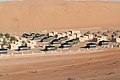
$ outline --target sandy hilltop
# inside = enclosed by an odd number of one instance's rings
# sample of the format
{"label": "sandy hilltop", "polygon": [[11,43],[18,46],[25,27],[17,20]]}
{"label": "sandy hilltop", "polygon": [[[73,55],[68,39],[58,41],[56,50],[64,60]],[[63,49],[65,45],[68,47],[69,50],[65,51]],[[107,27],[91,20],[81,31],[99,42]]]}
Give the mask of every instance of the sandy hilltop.
{"label": "sandy hilltop", "polygon": [[60,29],[70,29],[72,28],[77,29],[83,27],[119,27],[120,25],[120,3],[118,2],[82,2],[78,1],[74,2],[74,1],[71,2],[67,0],[23,0],[25,1],[11,2],[1,2],[0,5],[0,31],[3,32],[12,32],[35,31],[45,30]]}

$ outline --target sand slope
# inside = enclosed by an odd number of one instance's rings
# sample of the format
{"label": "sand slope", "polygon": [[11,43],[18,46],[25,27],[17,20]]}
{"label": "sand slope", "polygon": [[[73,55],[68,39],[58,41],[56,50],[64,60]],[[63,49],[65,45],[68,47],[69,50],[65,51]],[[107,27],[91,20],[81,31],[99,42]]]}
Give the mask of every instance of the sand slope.
{"label": "sand slope", "polygon": [[119,27],[120,25],[120,3],[114,2],[66,2],[63,0],[26,0],[22,2],[10,2],[0,3],[0,31],[11,31],[9,32],[16,31],[20,31],[18,32],[25,31],[37,31],[47,29],[47,30],[52,29],[62,29],[88,27],[98,26],[103,27],[114,26]]}

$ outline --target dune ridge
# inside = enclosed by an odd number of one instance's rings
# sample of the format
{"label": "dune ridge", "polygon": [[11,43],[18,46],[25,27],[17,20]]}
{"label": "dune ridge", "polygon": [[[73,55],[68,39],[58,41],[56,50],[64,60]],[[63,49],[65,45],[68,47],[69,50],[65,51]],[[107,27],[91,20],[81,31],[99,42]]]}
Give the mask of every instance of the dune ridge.
{"label": "dune ridge", "polygon": [[34,31],[47,30],[54,29],[52,30],[63,29],[71,29],[87,27],[104,27],[115,28],[113,27],[119,28],[120,24],[120,3],[116,2],[76,2],[70,2],[62,0],[23,0],[25,1],[17,2],[8,2],[0,3],[0,32],[15,32]]}

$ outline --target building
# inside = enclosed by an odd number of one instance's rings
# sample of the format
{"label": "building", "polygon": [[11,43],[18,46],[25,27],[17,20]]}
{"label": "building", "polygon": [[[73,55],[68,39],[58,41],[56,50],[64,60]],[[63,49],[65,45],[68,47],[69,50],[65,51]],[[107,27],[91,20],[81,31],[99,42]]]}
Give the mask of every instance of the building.
{"label": "building", "polygon": [[36,41],[32,40],[31,40],[26,43],[28,47],[32,48],[31,49],[35,48],[36,44],[37,45]]}
{"label": "building", "polygon": [[45,37],[45,34],[36,34],[35,37],[34,36],[32,40],[39,40]]}
{"label": "building", "polygon": [[7,54],[8,52],[8,50],[6,49],[0,49],[0,54]]}
{"label": "building", "polygon": [[58,32],[50,32],[49,31],[48,36],[54,36],[58,34]]}
{"label": "building", "polygon": [[76,43],[72,40],[67,41],[65,42],[70,45],[74,45]]}
{"label": "building", "polygon": [[50,44],[60,44],[62,42],[58,39],[55,39],[51,41]]}
{"label": "building", "polygon": [[70,31],[66,32],[67,36],[72,35],[72,33],[73,32]]}
{"label": "building", "polygon": [[84,42],[89,40],[89,38],[86,34],[85,36],[80,36],[79,39],[80,42]]}
{"label": "building", "polygon": [[58,49],[54,46],[45,46],[45,50],[44,48],[45,51],[51,51],[56,50]]}
{"label": "building", "polygon": [[59,40],[62,41],[68,40],[68,37],[66,36],[64,37],[60,37]]}
{"label": "building", "polygon": [[97,46],[97,44],[95,43],[88,43],[85,48],[96,48]]}
{"label": "building", "polygon": [[26,50],[30,50],[31,49],[27,46],[19,46],[18,49],[18,51]]}
{"label": "building", "polygon": [[63,37],[62,33],[59,33],[56,35],[58,38]]}
{"label": "building", "polygon": [[68,49],[71,47],[73,46],[71,45],[66,43],[62,43],[64,44],[60,44],[62,45],[59,47],[65,49],[63,48]]}
{"label": "building", "polygon": [[78,37],[75,35],[69,35],[68,38],[70,41],[72,39],[76,39]]}
{"label": "building", "polygon": [[105,46],[109,44],[109,41],[106,41],[104,40],[99,42],[99,46]]}
{"label": "building", "polygon": [[69,30],[70,34],[76,34],[74,33],[78,34],[81,34],[81,32],[77,30],[70,30],[70,32]]}
{"label": "building", "polygon": [[82,34],[76,33],[73,34],[77,37],[75,38],[79,38],[81,35]]}
{"label": "building", "polygon": [[72,45],[76,44],[80,42],[79,39],[71,39],[73,40],[66,41],[66,43]]}
{"label": "building", "polygon": [[19,42],[13,42],[15,43],[11,43],[9,47],[10,47],[11,50],[17,50],[19,47],[20,46],[23,44]]}
{"label": "building", "polygon": [[62,35],[62,37],[68,36],[66,32],[63,32]]}
{"label": "building", "polygon": [[54,32],[50,32],[46,35],[50,36],[54,36]]}
{"label": "building", "polygon": [[22,37],[27,38],[33,38],[33,35],[31,34],[24,33],[22,36]]}
{"label": "building", "polygon": [[88,41],[89,39],[88,35],[86,35],[82,37],[85,39],[83,40]]}
{"label": "building", "polygon": [[55,38],[52,36],[47,36],[49,37],[45,37],[40,41],[43,42],[48,42],[53,39]]}
{"label": "building", "polygon": [[92,39],[94,40],[91,41],[95,42],[104,41],[102,40],[106,41],[107,39],[107,37],[105,36],[98,36]]}
{"label": "building", "polygon": [[94,37],[95,36],[91,34],[87,34],[89,40],[92,40]]}
{"label": "building", "polygon": [[80,42],[85,42],[85,40],[83,36],[80,36],[79,39]]}
{"label": "building", "polygon": [[2,43],[4,39],[2,38],[0,38],[0,43]]}
{"label": "building", "polygon": [[111,41],[114,42],[120,43],[120,37],[115,37],[114,39],[113,37]]}

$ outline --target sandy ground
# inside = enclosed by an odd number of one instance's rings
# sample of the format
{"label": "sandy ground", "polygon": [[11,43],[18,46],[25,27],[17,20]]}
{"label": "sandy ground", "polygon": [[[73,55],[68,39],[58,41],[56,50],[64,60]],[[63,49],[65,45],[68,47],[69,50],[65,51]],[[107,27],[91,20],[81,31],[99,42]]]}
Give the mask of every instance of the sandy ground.
{"label": "sandy ground", "polygon": [[77,79],[75,80],[119,80],[120,78],[120,49],[112,49],[108,51],[106,51],[98,52],[78,54],[68,54],[54,55],[56,54],[36,55],[32,56],[12,57],[0,58],[0,80],[66,80],[70,77],[73,77]]}
{"label": "sandy ground", "polygon": [[63,0],[23,0],[25,1],[11,2],[5,2],[0,3],[0,31],[3,32],[18,32],[37,31],[46,30],[71,29],[76,29],[86,27],[99,27],[120,28],[120,3],[118,2],[89,2],[70,2]]}

